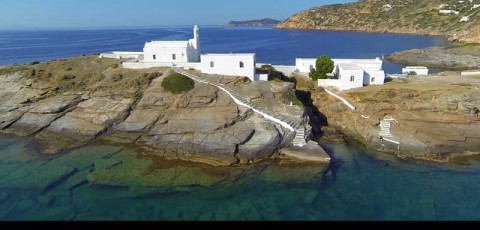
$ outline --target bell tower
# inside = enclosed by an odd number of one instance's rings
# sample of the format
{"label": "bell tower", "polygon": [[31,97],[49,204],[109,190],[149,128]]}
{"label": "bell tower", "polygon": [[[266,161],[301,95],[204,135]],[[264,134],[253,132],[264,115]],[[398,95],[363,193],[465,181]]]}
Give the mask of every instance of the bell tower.
{"label": "bell tower", "polygon": [[196,52],[195,57],[196,61],[200,61],[200,42],[199,33],[199,29],[197,25],[194,25],[193,34],[194,34],[193,43],[193,48],[194,48]]}

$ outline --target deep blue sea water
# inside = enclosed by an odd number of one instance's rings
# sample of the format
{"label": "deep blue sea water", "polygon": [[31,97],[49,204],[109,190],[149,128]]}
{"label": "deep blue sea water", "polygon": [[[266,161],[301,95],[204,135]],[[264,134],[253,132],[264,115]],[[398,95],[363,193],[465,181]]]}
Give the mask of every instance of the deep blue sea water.
{"label": "deep blue sea water", "polygon": [[[480,220],[480,199],[477,194],[480,189],[480,167],[477,159],[466,160],[454,165],[442,165],[417,161],[401,160],[392,155],[365,150],[355,144],[320,142],[333,159],[329,166],[280,164],[275,161],[267,161],[240,167],[220,168],[143,156],[141,150],[122,146],[113,146],[103,143],[96,143],[54,156],[39,155],[36,150],[36,144],[32,139],[0,135],[0,220]],[[201,27],[201,44],[203,52],[256,52],[258,61],[279,64],[293,64],[294,57],[313,57],[324,54],[340,58],[370,58],[398,50],[446,44],[443,39],[436,37],[338,32],[284,31],[267,28],[237,28]],[[191,37],[191,28],[177,28],[61,31],[20,31],[0,32],[0,63],[7,64],[67,57],[86,53],[120,50],[140,50],[147,39],[186,39]],[[399,67],[391,64],[392,71]]]}
{"label": "deep blue sea water", "polygon": [[[228,28],[215,26],[200,26],[200,41],[202,53],[253,52],[257,54],[257,62],[277,64],[286,64],[293,65],[296,57],[317,57],[321,55],[327,55],[333,58],[373,58],[378,57],[402,50],[448,44],[444,38],[436,36],[426,36],[370,33],[341,32],[329,31],[300,31],[278,30],[268,27],[253,28],[243,27]],[[0,31],[0,65],[29,62],[34,60],[41,61],[106,51],[142,51],[145,42],[152,40],[186,40],[193,37],[192,27],[166,27],[162,28],[128,29],[65,30],[35,31]],[[401,71],[401,66],[386,62],[383,68],[389,73],[397,73]]]}

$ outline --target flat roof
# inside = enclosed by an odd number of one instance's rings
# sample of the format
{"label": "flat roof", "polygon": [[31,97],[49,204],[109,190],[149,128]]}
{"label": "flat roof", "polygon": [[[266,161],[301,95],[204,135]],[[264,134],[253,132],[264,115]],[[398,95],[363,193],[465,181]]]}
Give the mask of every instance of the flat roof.
{"label": "flat roof", "polygon": [[340,68],[344,70],[362,70],[363,72],[363,69],[359,66],[357,64],[347,63],[340,63],[338,64],[339,68]]}
{"label": "flat roof", "polygon": [[164,47],[177,47],[175,48],[182,47],[187,47],[189,42],[190,41],[151,41],[145,43],[145,46]]}
{"label": "flat roof", "polygon": [[253,56],[256,54],[254,53],[209,53],[205,54],[200,55],[202,56]]}
{"label": "flat roof", "polygon": [[[361,59],[345,59],[335,58],[331,58],[332,61],[337,62],[344,63],[342,62],[347,62],[364,63],[366,64],[371,63],[377,63],[382,61],[383,60],[379,58]],[[318,59],[316,58],[298,58],[298,57],[295,59],[300,60],[315,61]]]}
{"label": "flat roof", "polygon": [[423,66],[406,66],[405,69],[429,69],[427,67]]}

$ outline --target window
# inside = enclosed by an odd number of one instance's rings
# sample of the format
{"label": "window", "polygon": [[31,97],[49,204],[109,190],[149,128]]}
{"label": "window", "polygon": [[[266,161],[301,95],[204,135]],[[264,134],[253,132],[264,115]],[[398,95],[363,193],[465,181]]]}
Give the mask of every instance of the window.
{"label": "window", "polygon": [[156,55],[153,55],[153,60],[157,59],[156,58]]}
{"label": "window", "polygon": [[371,79],[371,82],[374,82],[375,78],[373,76]]}
{"label": "window", "polygon": [[214,66],[214,62],[212,60],[210,63],[210,67],[213,68]]}
{"label": "window", "polygon": [[172,60],[176,60],[176,54],[172,54]]}
{"label": "window", "polygon": [[241,60],[239,64],[240,68],[244,68],[244,64]]}
{"label": "window", "polygon": [[350,82],[354,82],[354,76],[351,76],[350,78]]}

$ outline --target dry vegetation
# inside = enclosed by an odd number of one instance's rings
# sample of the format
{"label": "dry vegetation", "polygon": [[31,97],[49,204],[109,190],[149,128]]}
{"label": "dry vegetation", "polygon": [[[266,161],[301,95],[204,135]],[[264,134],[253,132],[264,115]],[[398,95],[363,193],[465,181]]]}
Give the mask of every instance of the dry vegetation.
{"label": "dry vegetation", "polygon": [[[337,30],[347,30],[373,32],[380,32],[407,33],[454,36],[466,41],[480,42],[480,38],[478,30],[480,23],[480,9],[471,10],[471,4],[466,0],[463,7],[453,5],[458,1],[448,0],[367,0],[344,4],[338,4],[316,7],[300,12],[281,23],[276,27],[287,29],[314,29]],[[444,4],[447,3],[461,12],[459,15],[451,14],[439,14],[439,8],[440,4]],[[471,15],[469,23],[460,22],[460,18],[467,15]],[[391,8],[382,7],[387,4],[391,4]]]}
{"label": "dry vegetation", "polygon": [[67,59],[60,59],[41,63],[33,62],[27,64],[8,66],[0,68],[0,75],[4,75],[19,72],[22,76],[31,80],[32,85],[42,84],[57,89],[58,93],[65,92],[72,92],[89,90],[93,92],[98,90],[107,88],[119,91],[124,90],[136,90],[146,86],[153,79],[161,75],[166,69],[158,68],[154,68],[142,70],[134,70],[124,69],[120,66],[123,60],[111,59],[101,59],[94,55],[89,56],[80,56]]}

